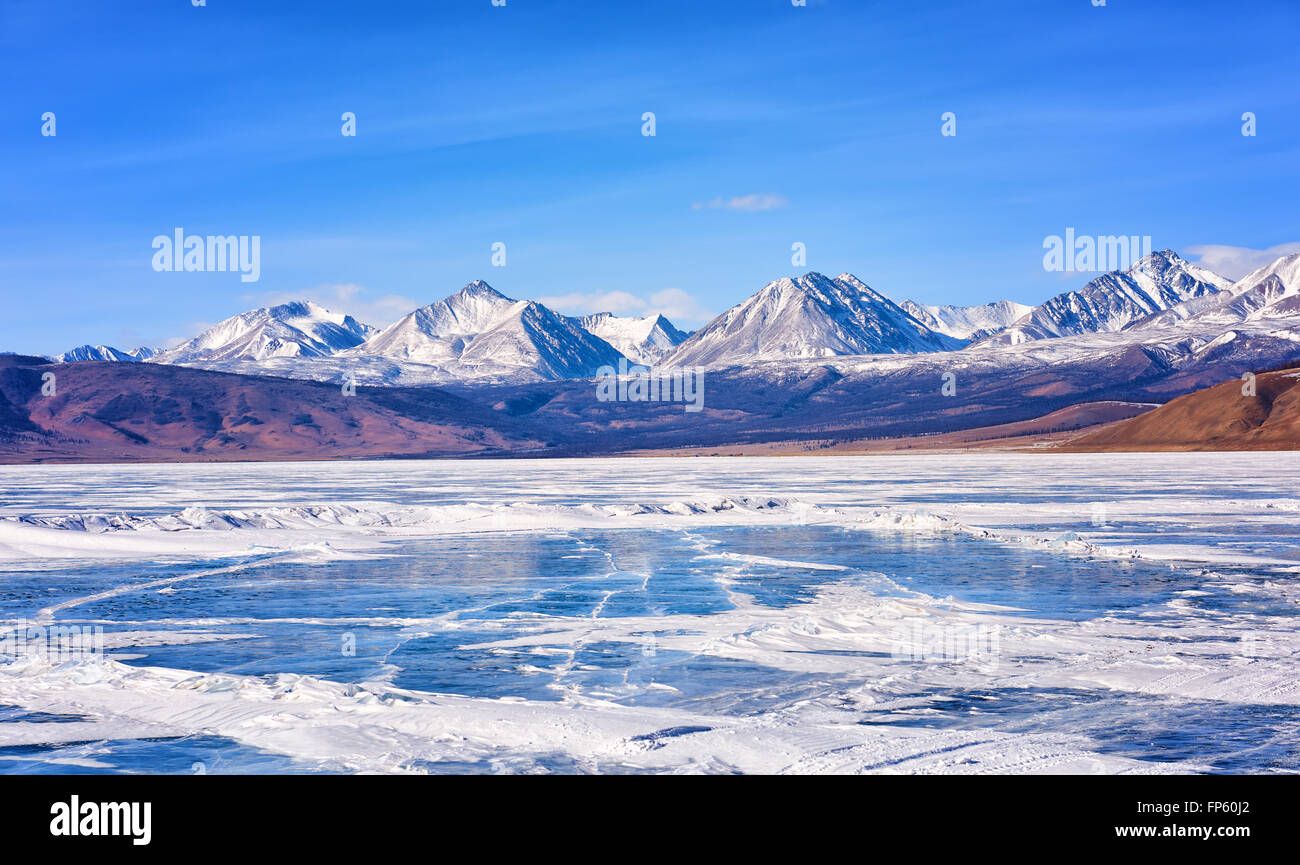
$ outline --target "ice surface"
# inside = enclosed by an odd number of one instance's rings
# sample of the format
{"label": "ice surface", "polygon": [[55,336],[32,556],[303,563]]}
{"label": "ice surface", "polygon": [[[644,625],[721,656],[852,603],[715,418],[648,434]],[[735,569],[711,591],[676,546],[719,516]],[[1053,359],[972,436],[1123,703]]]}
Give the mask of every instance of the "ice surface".
{"label": "ice surface", "polygon": [[1019,455],[274,464],[0,469],[0,648],[21,629],[54,625],[103,628],[106,659],[63,661],[29,653],[0,659],[0,771],[188,771],[196,760],[240,771],[1073,772],[1296,771],[1300,578],[1300,467],[1285,454]]}

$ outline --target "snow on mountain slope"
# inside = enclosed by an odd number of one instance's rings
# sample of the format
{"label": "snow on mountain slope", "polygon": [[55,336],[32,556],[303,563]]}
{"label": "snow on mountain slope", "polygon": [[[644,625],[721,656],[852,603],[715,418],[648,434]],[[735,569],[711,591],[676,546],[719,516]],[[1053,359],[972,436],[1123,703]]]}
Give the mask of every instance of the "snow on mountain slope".
{"label": "snow on mountain slope", "polygon": [[1029,341],[1088,333],[1117,332],[1139,321],[1183,302],[1220,293],[1231,285],[1230,280],[1185,261],[1169,249],[1147,255],[1127,270],[1110,272],[1096,278],[1080,289],[1063,293],[1049,300],[988,339],[996,344],[1011,345]]}
{"label": "snow on mountain slope", "polygon": [[348,352],[348,356],[378,357],[434,365],[454,363],[477,335],[491,329],[505,318],[518,302],[506,297],[481,280],[476,280],[444,299],[415,310],[371,337],[363,344]]}
{"label": "snow on mountain slope", "polygon": [[933,352],[959,348],[965,342],[933,331],[888,299],[848,273],[832,279],[814,271],[796,279],[783,278],[770,283],[746,301],[721,314],[679,346],[666,360],[667,365],[737,365],[770,360],[848,355]]}
{"label": "snow on mountain slope", "polygon": [[482,281],[472,282],[450,297],[414,311],[354,349],[343,353],[340,358],[380,358],[400,363],[407,362],[437,368],[446,380],[498,379],[543,380],[594,375],[600,366],[617,364],[622,355],[607,342],[583,329],[577,320],[564,317],[533,301],[517,301],[506,297]]}
{"label": "snow on mountain slope", "polygon": [[607,342],[583,329],[575,320],[558,314],[535,301],[519,301],[511,310],[507,317],[469,343],[453,370],[464,378],[532,373],[543,379],[556,379],[594,376],[601,366],[616,365],[623,356]]}
{"label": "snow on mountain slope", "polygon": [[[1288,345],[1300,345],[1300,255],[1286,256],[1233,284],[1166,251],[1145,258],[1129,271],[1107,274],[1022,315],[1008,329],[953,355],[968,342],[956,335],[998,325],[1024,308],[1009,301],[974,307],[929,307],[905,301],[898,305],[848,274],[833,279],[817,273],[773,282],[687,338],[663,317],[621,318],[605,313],[579,318],[565,317],[535,302],[511,300],[479,280],[375,333],[349,318],[304,302],[239,315],[153,360],[240,373],[337,382],[352,381],[363,386],[522,383],[587,377],[625,356],[640,364],[770,366],[773,370],[842,357],[852,366],[852,356],[876,355],[875,369],[963,365],[978,357],[980,365],[1012,372],[1020,362],[1095,361],[1103,365],[1130,349],[1170,363],[1181,359],[1283,357]],[[126,352],[104,346],[84,346],[59,356],[63,360],[144,357],[149,349]]]}
{"label": "snow on mountain slope", "polygon": [[1004,300],[976,306],[925,305],[904,299],[899,306],[933,331],[959,339],[978,340],[1000,331],[1033,310],[1031,306],[1008,300]]}
{"label": "snow on mountain slope", "polygon": [[1230,290],[1234,296],[1241,297],[1274,276],[1283,284],[1289,296],[1300,292],[1300,253],[1295,253],[1280,258],[1268,265],[1261,267],[1234,283]]}
{"label": "snow on mountain slope", "polygon": [[263,360],[274,357],[322,357],[358,345],[374,332],[373,328],[358,322],[350,316],[333,313],[312,302],[299,301],[249,311],[220,322],[193,339],[150,358],[151,362],[178,364],[247,360]]}
{"label": "snow on mountain slope", "polygon": [[1230,297],[1226,297],[1219,303],[1195,314],[1193,319],[1198,322],[1228,325],[1240,322],[1280,319],[1294,319],[1300,316],[1300,253],[1283,257],[1269,265],[1259,268],[1232,285],[1229,290]]}
{"label": "snow on mountain slope", "polygon": [[1134,324],[1133,329],[1150,330],[1179,326],[1194,327],[1209,326],[1230,327],[1244,322],[1300,319],[1300,253],[1283,257],[1254,271],[1231,285],[1223,292],[1186,301]]}
{"label": "snow on mountain slope", "polygon": [[129,351],[123,351],[112,346],[98,345],[83,345],[51,358],[57,362],[96,361],[137,362],[148,359],[156,354],[155,350],[147,347],[142,347]]}
{"label": "snow on mountain slope", "polygon": [[581,327],[590,333],[604,340],[635,363],[649,365],[657,363],[676,347],[688,338],[688,334],[677,329],[662,315],[639,317],[617,317],[607,311],[582,317],[578,321]]}

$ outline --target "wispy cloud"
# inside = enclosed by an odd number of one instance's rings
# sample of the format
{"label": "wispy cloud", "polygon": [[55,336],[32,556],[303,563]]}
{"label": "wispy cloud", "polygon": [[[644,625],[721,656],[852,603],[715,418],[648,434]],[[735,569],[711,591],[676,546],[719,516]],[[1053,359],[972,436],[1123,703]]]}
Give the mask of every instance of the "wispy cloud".
{"label": "wispy cloud", "polygon": [[715,313],[699,302],[694,296],[683,290],[676,288],[668,288],[650,295],[646,314],[662,314],[678,326],[692,328],[706,323],[714,318]]}
{"label": "wispy cloud", "polygon": [[1244,247],[1220,245],[1202,245],[1187,247],[1187,254],[1198,256],[1198,264],[1229,278],[1238,279],[1258,268],[1271,263],[1277,259],[1300,251],[1300,242],[1291,242],[1277,245],[1261,250]]}
{"label": "wispy cloud", "polygon": [[564,295],[539,297],[537,302],[569,315],[580,315],[605,312],[629,316],[663,315],[677,326],[689,329],[705,323],[714,317],[714,313],[702,304],[690,293],[678,288],[666,288],[644,297],[621,291],[586,293],[573,293]]}
{"label": "wispy cloud", "polygon": [[784,196],[772,194],[749,194],[742,196],[737,196],[728,198],[718,197],[705,202],[695,202],[692,206],[693,211],[722,209],[745,212],[761,212],[784,208],[790,204]]}
{"label": "wispy cloud", "polygon": [[165,350],[174,348],[190,340],[214,326],[217,322],[202,320],[194,320],[181,325],[182,330],[189,335],[183,336],[172,335],[166,338],[138,343],[157,349]]}
{"label": "wispy cloud", "polygon": [[637,314],[646,308],[647,303],[645,299],[623,291],[588,293],[571,293],[563,295],[538,297],[537,302],[553,309],[569,314],[588,314],[598,312],[626,313]]}

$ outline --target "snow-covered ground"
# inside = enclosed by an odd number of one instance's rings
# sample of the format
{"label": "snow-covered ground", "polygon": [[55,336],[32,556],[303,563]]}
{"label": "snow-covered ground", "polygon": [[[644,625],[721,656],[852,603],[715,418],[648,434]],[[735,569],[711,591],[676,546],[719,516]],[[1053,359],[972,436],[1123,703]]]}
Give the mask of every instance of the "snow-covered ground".
{"label": "snow-covered ground", "polygon": [[995,454],[743,459],[716,458],[0,468],[0,639],[51,627],[101,629],[104,658],[51,658],[31,650],[0,657],[0,771],[498,771],[1027,772],[1295,771],[1299,768],[1300,464],[1285,454],[1050,455]]}

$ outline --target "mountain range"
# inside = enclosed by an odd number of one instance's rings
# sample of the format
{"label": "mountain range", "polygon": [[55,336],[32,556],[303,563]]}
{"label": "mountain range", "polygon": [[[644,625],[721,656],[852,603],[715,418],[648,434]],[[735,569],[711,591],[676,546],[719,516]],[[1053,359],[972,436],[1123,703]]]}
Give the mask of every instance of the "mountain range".
{"label": "mountain range", "polygon": [[[1247,374],[1294,365],[1300,358],[1300,254],[1284,257],[1233,282],[1163,251],[1030,308],[1008,301],[973,307],[943,307],[893,301],[847,273],[833,278],[816,273],[774,281],[690,335],[661,317],[622,318],[605,313],[579,318],[561,315],[534,301],[513,300],[478,281],[379,330],[303,301],[237,315],[159,356],[88,345],[56,358],[17,358],[0,365],[0,447],[7,459],[217,459],[492,453],[574,455],[802,443],[816,447],[1022,424],[1037,418],[1100,417],[1097,412],[1061,413],[1072,406],[1121,405],[1136,412]],[[590,378],[622,358],[641,364],[708,369],[702,412],[687,413],[671,402],[600,402]],[[57,399],[42,397],[40,376],[60,362]],[[361,403],[329,399],[348,381],[358,384]],[[434,419],[419,407],[427,402],[444,408]]]}
{"label": "mountain range", "polygon": [[124,351],[110,346],[86,344],[70,350],[52,358],[58,362],[95,361],[137,362],[149,359],[157,353],[153,348],[142,347],[129,351]]}
{"label": "mountain range", "polygon": [[660,314],[631,319],[606,312],[580,317],[561,315],[538,302],[508,298],[483,281],[475,281],[443,299],[419,308],[380,331],[306,300],[258,309],[229,318],[174,348],[156,352],[145,347],[128,353],[109,346],[83,346],[53,358],[63,362],[99,360],[178,364],[238,373],[390,385],[512,384],[586,378],[626,357],[633,364],[727,368],[821,358],[948,353],[980,345],[1017,346],[1072,337],[1165,330],[1174,335],[1242,322],[1266,321],[1293,314],[1298,276],[1294,255],[1234,282],[1163,250],[1146,256],[1129,269],[1100,275],[1079,289],[1064,292],[1034,307],[1007,300],[976,306],[926,306],[907,299],[897,303],[848,273],[831,278],[816,272],[775,280],[691,334],[681,331]]}
{"label": "mountain range", "polygon": [[1291,254],[1259,268],[1217,293],[1192,298],[1149,316],[1133,324],[1134,330],[1152,330],[1182,326],[1230,327],[1239,324],[1276,322],[1283,325],[1300,315],[1300,254]]}
{"label": "mountain range", "polygon": [[443,300],[415,310],[356,347],[342,353],[345,358],[380,358],[419,364],[445,370],[456,379],[494,379],[525,378],[556,379],[594,376],[600,366],[616,364],[622,355],[605,340],[585,329],[579,320],[563,316],[534,301],[519,301],[506,297],[483,281],[475,281]]}
{"label": "mountain range", "polygon": [[1213,296],[1227,290],[1232,281],[1185,261],[1169,249],[1145,256],[1128,270],[1107,273],[1089,282],[1082,289],[1059,294],[989,337],[998,343],[1009,344],[1083,334],[1121,331],[1135,322],[1184,302]]}
{"label": "mountain range", "polygon": [[522,382],[589,377],[625,358],[640,364],[656,363],[688,337],[663,316],[617,317],[608,312],[579,318],[562,315],[535,301],[509,299],[483,281],[474,281],[442,300],[418,308],[381,331],[306,300],[256,309],[228,318],[174,348],[156,352],[146,348],[127,353],[108,346],[85,346],[52,358],[57,361],[144,361],[255,375],[259,374],[327,381],[354,381],[364,384],[438,384],[468,382]]}

